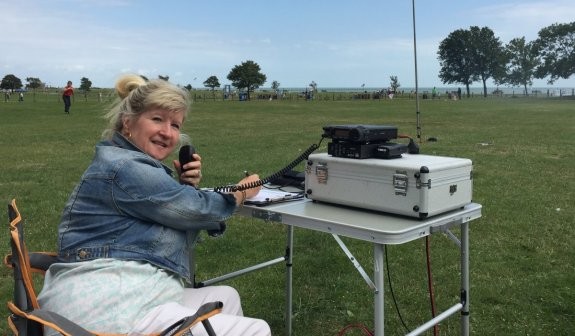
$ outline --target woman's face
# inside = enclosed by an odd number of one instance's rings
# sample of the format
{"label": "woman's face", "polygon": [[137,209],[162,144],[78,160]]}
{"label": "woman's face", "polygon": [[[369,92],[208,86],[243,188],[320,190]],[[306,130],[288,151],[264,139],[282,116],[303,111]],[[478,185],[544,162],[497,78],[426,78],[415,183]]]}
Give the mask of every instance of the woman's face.
{"label": "woman's face", "polygon": [[123,129],[123,134],[127,137],[139,148],[152,157],[161,161],[168,157],[179,143],[179,137],[184,115],[182,112],[175,112],[159,109],[153,109],[141,114],[138,118],[132,119],[124,118]]}

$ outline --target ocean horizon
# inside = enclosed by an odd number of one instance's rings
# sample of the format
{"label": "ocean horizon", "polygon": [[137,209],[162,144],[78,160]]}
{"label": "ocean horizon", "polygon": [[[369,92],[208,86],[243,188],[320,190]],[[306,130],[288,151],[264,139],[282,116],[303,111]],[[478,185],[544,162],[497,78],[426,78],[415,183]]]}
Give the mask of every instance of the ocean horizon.
{"label": "ocean horizon", "polygon": [[[387,87],[383,87],[379,88],[375,87],[318,87],[317,92],[336,93],[341,93],[346,92],[359,93],[364,92],[368,93],[377,92],[381,90],[387,90]],[[529,94],[547,94],[556,96],[563,95],[575,95],[575,88],[567,87],[550,87],[528,87],[527,90]],[[487,93],[491,95],[494,91],[499,90],[504,94],[516,94],[520,95],[524,93],[524,88],[520,87],[487,87]],[[453,92],[461,88],[462,94],[466,94],[466,90],[465,86],[437,86],[435,88],[438,94],[442,95],[448,92]],[[288,87],[284,88],[280,87],[279,91],[296,92],[304,92],[310,88],[308,87]],[[399,87],[398,91],[405,93],[415,93],[415,87]],[[470,94],[483,94],[483,87],[470,87]],[[418,87],[418,93],[432,93],[434,87]],[[256,91],[273,91],[273,89],[268,87],[261,87]]]}

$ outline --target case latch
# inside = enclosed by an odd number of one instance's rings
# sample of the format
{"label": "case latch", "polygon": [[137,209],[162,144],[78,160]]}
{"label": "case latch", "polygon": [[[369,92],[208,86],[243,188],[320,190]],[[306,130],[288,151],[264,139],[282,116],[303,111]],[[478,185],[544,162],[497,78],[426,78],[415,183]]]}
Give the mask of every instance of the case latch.
{"label": "case latch", "polygon": [[318,163],[315,169],[315,172],[318,184],[327,184],[328,176],[328,169],[327,164],[323,163]]}
{"label": "case latch", "polygon": [[406,172],[398,171],[393,175],[393,183],[395,194],[396,195],[406,196],[407,194],[408,182],[408,177]]}

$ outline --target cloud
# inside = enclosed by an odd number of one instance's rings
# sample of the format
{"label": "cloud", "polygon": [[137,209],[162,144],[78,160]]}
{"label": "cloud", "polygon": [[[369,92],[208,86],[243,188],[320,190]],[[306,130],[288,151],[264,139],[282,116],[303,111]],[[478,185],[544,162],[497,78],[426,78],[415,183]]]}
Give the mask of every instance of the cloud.
{"label": "cloud", "polygon": [[506,40],[524,36],[529,40],[533,40],[537,38],[537,33],[543,28],[555,23],[567,23],[572,22],[575,18],[575,7],[572,0],[557,0],[553,1],[518,1],[480,7],[473,12],[479,18],[489,23],[487,26],[492,26],[499,27],[498,34]]}

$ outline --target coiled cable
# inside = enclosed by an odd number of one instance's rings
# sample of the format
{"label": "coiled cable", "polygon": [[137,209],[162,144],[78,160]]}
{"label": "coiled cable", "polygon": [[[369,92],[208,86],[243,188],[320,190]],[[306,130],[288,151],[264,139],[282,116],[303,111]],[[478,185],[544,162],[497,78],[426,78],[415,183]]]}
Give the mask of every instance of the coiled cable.
{"label": "coiled cable", "polygon": [[323,137],[317,144],[313,144],[308,148],[300,155],[293,161],[280,170],[276,172],[271,175],[259,180],[248,183],[242,184],[221,186],[213,188],[214,191],[219,192],[224,192],[228,193],[245,190],[262,186],[272,180],[280,177],[295,167],[300,163],[308,158],[309,155],[319,148],[323,139]]}

